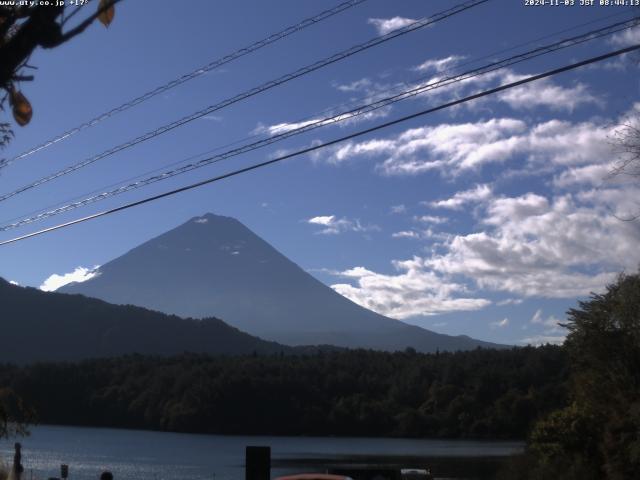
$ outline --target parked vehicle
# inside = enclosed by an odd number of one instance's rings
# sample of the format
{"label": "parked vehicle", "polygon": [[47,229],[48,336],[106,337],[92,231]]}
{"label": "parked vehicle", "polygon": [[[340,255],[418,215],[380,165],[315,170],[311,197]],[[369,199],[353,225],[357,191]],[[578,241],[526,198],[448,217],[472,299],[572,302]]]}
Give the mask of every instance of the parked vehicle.
{"label": "parked vehicle", "polygon": [[287,476],[279,477],[275,480],[354,480],[350,477],[341,475],[326,474],[318,473],[307,473],[303,474],[298,474]]}

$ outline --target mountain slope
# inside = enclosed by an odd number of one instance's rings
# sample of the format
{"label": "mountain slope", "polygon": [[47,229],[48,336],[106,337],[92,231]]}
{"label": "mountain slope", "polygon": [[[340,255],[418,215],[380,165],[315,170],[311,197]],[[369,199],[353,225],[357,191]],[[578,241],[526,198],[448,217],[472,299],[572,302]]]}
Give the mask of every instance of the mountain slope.
{"label": "mountain slope", "polygon": [[215,316],[242,330],[261,337],[292,345],[317,344],[396,350],[411,347],[423,351],[471,349],[480,346],[495,346],[463,336],[455,337],[439,334],[385,317],[357,305],[317,280],[288,259],[238,221],[232,218],[209,214],[189,220],[184,224],[141,245],[100,268],[97,276],[85,282],[67,285],[58,291],[66,293],[79,293],[117,304],[133,304],[184,317],[201,318]]}
{"label": "mountain slope", "polygon": [[2,342],[0,353],[0,362],[27,363],[41,361],[70,361],[98,357],[107,357],[135,353],[157,355],[172,355],[186,352],[221,354],[231,354],[290,352],[290,348],[253,337],[234,328],[215,318],[203,320],[187,320],[138,307],[111,305],[102,301],[81,296],[42,292],[36,289],[19,287],[0,279],[0,331]]}

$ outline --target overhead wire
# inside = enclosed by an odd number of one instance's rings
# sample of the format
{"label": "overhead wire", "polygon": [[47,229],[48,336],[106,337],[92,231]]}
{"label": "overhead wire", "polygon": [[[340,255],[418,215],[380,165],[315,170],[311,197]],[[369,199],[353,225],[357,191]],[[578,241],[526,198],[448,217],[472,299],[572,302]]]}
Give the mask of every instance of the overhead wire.
{"label": "overhead wire", "polygon": [[0,195],[0,203],[19,194],[81,169],[107,157],[168,132],[202,117],[302,76],[398,37],[402,36],[438,22],[489,1],[490,0],[469,0],[451,8],[416,21],[370,40],[313,63],[273,80],[269,81],[242,93],[200,110],[175,121],[148,132],[129,141],[111,148],[107,150],[19,188],[8,193]]}
{"label": "overhead wire", "polygon": [[271,159],[188,185],[116,207],[66,222],[0,242],[0,246],[10,244],[57,230],[119,212],[216,182],[281,162],[285,160],[316,151],[349,140],[356,138],[432,113],[490,95],[562,73],[640,49],[640,44],[634,45],[551,70],[540,74],[534,75],[487,90],[477,93],[430,108],[419,111],[390,121],[334,139],[319,145],[315,145]]}
{"label": "overhead wire", "polygon": [[[158,182],[258,149],[297,135],[325,126],[349,120],[393,104],[406,99],[492,72],[562,49],[613,34],[640,24],[640,17],[616,23],[522,53],[468,71],[457,75],[440,79],[434,82],[415,84],[408,90],[364,104],[350,110],[341,112],[325,118],[302,122],[300,127],[291,129],[195,162],[186,164],[179,168],[162,172],[161,174],[142,179],[83,199],[0,226],[0,231],[5,231],[42,220]],[[174,164],[179,164],[203,155],[199,154]]]}
{"label": "overhead wire", "polygon": [[[0,226],[0,231],[5,231],[48,218],[118,195],[204,167],[272,144],[283,140],[321,127],[346,121],[380,109],[406,99],[467,80],[562,49],[570,47],[640,25],[640,16],[632,19],[619,22],[569,38],[565,39],[482,66],[457,75],[443,78],[433,82],[415,84],[408,90],[361,105],[347,111],[343,111],[328,117],[305,122],[299,127],[291,129],[195,162],[142,179],[83,199]],[[191,159],[202,155],[194,155]],[[185,163],[182,161],[175,164]]]}
{"label": "overhead wire", "polygon": [[125,111],[158,95],[185,83],[202,75],[276,42],[302,30],[369,0],[348,0],[320,13],[305,19],[280,31],[224,56],[153,89],[89,120],[19,154],[9,159],[0,160],[0,170],[19,160],[29,156],[66,139],[86,129],[94,126],[106,119]]}

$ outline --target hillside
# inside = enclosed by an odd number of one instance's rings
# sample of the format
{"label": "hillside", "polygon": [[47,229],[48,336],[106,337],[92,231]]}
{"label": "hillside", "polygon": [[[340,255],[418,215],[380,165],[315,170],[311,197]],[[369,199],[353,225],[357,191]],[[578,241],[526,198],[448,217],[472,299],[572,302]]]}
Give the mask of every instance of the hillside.
{"label": "hillside", "polygon": [[0,362],[24,363],[42,361],[67,361],[98,357],[108,357],[134,353],[157,355],[172,355],[187,352],[216,354],[271,353],[290,350],[288,347],[265,341],[242,332],[215,318],[200,320],[184,319],[138,307],[112,305],[100,300],[87,298],[79,295],[65,295],[57,293],[46,293],[36,289],[19,287],[0,279],[0,330],[2,334],[2,348],[0,352]]}

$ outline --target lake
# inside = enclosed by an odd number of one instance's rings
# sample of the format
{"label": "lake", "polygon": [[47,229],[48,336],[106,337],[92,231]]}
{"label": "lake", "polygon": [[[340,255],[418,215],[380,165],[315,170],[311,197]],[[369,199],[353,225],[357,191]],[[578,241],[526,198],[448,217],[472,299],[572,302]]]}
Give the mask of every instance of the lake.
{"label": "lake", "polygon": [[[211,480],[244,479],[244,453],[246,445],[259,445],[270,446],[272,450],[272,478],[280,474],[304,471],[316,471],[327,463],[348,461],[369,462],[373,459],[387,461],[395,459],[403,464],[431,458],[452,459],[452,463],[458,463],[458,458],[478,459],[499,457],[520,453],[523,447],[522,442],[483,442],[477,441],[368,438],[297,437],[239,436],[184,434],[134,430],[56,426],[39,426],[31,428],[31,436],[19,440],[23,446],[24,480],[49,478],[60,474],[60,463],[67,463],[70,468],[69,480],[97,480],[101,471],[108,469],[114,473],[115,480],[143,479],[156,480]],[[1,440],[0,455],[6,464],[13,459],[13,441]]]}

